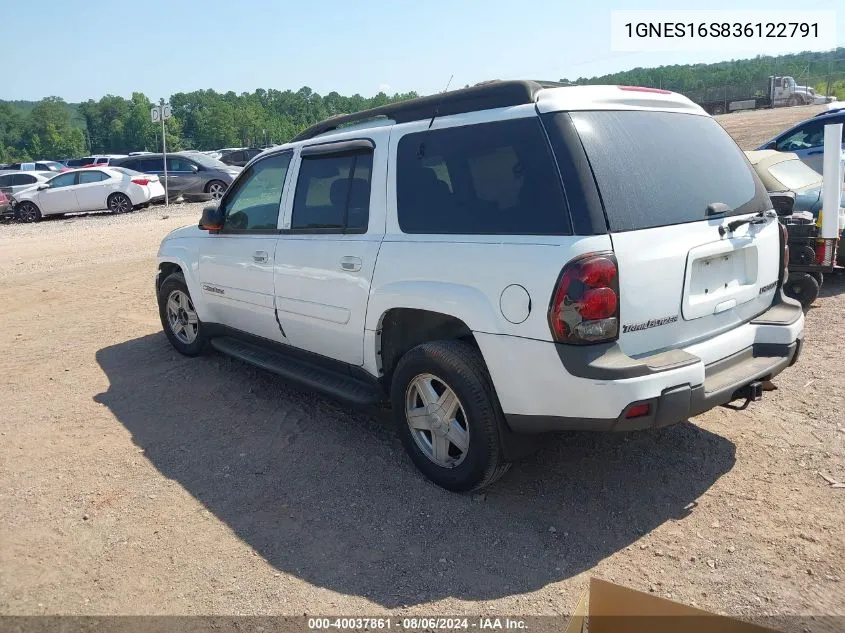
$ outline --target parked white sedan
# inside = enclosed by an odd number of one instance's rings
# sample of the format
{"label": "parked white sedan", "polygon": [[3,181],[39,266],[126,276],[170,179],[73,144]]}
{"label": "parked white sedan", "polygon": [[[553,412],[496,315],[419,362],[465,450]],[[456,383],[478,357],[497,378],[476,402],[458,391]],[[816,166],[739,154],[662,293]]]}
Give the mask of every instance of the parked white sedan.
{"label": "parked white sedan", "polygon": [[86,168],[65,172],[35,187],[14,195],[13,203],[16,217],[23,222],[38,222],[43,216],[88,211],[107,210],[117,214],[129,212],[136,208],[164,199],[164,189],[157,176],[145,174],[122,168],[110,167],[106,168]]}

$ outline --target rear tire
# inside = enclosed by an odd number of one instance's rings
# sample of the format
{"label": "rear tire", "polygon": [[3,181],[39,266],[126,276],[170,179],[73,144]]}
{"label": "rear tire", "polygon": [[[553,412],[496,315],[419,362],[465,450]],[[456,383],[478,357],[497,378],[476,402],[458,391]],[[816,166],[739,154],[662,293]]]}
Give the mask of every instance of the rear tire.
{"label": "rear tire", "polygon": [[[465,492],[489,486],[502,476],[511,465],[504,460],[500,443],[499,425],[503,423],[502,414],[490,377],[480,353],[475,347],[462,341],[452,340],[424,343],[408,351],[400,360],[394,372],[391,385],[391,402],[398,433],[409,456],[420,471],[434,483],[450,491]],[[455,413],[444,413],[442,407],[448,406],[448,392],[457,398],[451,403]],[[416,415],[408,416],[409,411],[417,411]]]}
{"label": "rear tire", "polygon": [[201,354],[208,339],[203,326],[196,313],[183,274],[178,271],[168,276],[161,284],[158,294],[159,313],[163,329],[173,347],[181,354],[192,357]]}
{"label": "rear tire", "polygon": [[16,207],[16,217],[21,222],[28,223],[37,222],[42,219],[42,214],[36,204],[30,201],[23,201]]}
{"label": "rear tire", "polygon": [[108,197],[107,203],[109,210],[114,214],[122,214],[131,212],[133,208],[132,202],[127,195],[117,192]]}
{"label": "rear tire", "polygon": [[712,107],[712,115],[721,115],[725,113],[725,108],[723,104],[717,104]]}
{"label": "rear tire", "polygon": [[783,290],[787,296],[800,302],[804,311],[808,310],[813,301],[818,297],[820,289],[820,284],[814,276],[808,273],[791,273],[788,278]]}
{"label": "rear tire", "polygon": [[213,200],[218,201],[221,199],[227,188],[227,186],[224,182],[217,180],[211,180],[206,186],[205,192],[211,194]]}

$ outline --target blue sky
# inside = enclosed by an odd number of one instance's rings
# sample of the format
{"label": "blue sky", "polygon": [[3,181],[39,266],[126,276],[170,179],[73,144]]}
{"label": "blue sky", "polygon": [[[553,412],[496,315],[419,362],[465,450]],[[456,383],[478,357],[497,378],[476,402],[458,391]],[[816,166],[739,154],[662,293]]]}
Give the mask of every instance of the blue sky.
{"label": "blue sky", "polygon": [[[840,0],[781,1],[710,0],[706,2],[590,0],[492,0],[362,1],[253,0],[229,1],[89,0],[45,1],[36,12],[30,2],[5,0],[0,7],[0,24],[23,26],[4,29],[4,60],[0,99],[36,99],[55,94],[71,102],[113,94],[127,97],[136,90],[155,100],[177,92],[208,88],[241,92],[258,88],[297,89],[305,85],[322,94],[336,89],[340,94],[417,91],[429,94],[443,89],[452,74],[452,88],[494,78],[572,79],[643,66],[716,61],[753,56],[746,51],[683,53],[613,53],[610,49],[610,10],[615,9],[775,9],[833,10]],[[837,44],[845,44],[845,12],[841,12],[837,23]]]}

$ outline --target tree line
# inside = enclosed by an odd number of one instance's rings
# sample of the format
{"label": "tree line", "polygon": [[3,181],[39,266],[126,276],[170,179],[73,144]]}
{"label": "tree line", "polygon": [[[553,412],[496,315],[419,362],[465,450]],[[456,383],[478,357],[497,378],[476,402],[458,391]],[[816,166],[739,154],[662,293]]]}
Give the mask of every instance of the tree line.
{"label": "tree line", "polygon": [[[222,147],[260,145],[284,142],[309,125],[334,115],[354,112],[418,96],[415,92],[387,96],[384,92],[368,99],[359,95],[344,96],[333,91],[323,96],[305,86],[297,91],[269,89],[240,94],[207,90],[173,94],[170,99],[174,116],[165,123],[168,149],[217,149]],[[69,104],[57,97],[48,97],[36,103],[0,101],[0,162],[78,157],[88,153],[122,153],[160,150],[161,126],[151,123],[150,110],[153,104],[145,94],[136,91],[129,99],[111,95],[77,104]],[[764,85],[769,75],[791,75],[801,84],[813,86],[821,94],[833,94],[845,100],[845,47],[831,51],[727,61],[713,64],[670,65],[653,68],[639,68],[597,77],[580,77],[568,82],[580,84],[623,84],[659,87],[690,94],[707,87],[725,85]]]}
{"label": "tree line", "polygon": [[802,53],[777,56],[760,56],[750,59],[733,60],[709,64],[670,65],[651,68],[638,68],[596,77],[580,77],[576,79],[562,79],[561,81],[578,84],[611,84],[634,85],[661,88],[683,93],[693,94],[708,88],[720,86],[765,86],[770,75],[794,77],[799,85],[806,85],[814,88],[818,94],[834,95],[839,99],[845,99],[845,48],[841,47],[831,51]]}
{"label": "tree line", "polygon": [[[207,150],[235,146],[252,146],[283,142],[314,123],[338,114],[355,112],[418,96],[413,92],[389,96],[382,92],[368,99],[359,95],[345,96],[332,92],[323,96],[304,86],[296,92],[258,89],[251,93],[219,93],[211,89],[175,94],[170,97],[173,117],[166,121],[166,138],[168,150],[194,149]],[[29,102],[0,102],[0,162],[77,157],[86,154],[127,153],[131,151],[161,151],[161,126],[152,123],[150,112],[153,103],[143,93],[135,92],[129,99],[111,95],[77,104],[68,104],[58,97],[47,97],[29,108]]]}

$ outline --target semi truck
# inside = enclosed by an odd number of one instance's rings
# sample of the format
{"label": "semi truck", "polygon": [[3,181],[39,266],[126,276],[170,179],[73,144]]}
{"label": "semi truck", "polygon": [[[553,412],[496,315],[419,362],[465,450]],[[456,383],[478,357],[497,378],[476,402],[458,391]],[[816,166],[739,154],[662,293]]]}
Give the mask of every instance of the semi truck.
{"label": "semi truck", "polygon": [[793,77],[771,75],[767,80],[754,84],[726,85],[712,86],[697,90],[682,92],[689,98],[713,115],[743,110],[789,106],[831,103],[835,98],[817,94],[812,87],[798,85]]}

